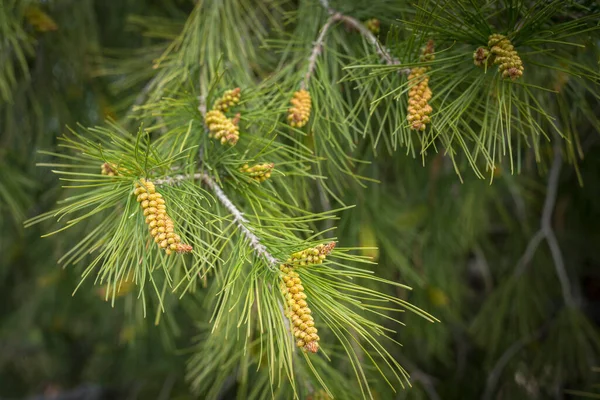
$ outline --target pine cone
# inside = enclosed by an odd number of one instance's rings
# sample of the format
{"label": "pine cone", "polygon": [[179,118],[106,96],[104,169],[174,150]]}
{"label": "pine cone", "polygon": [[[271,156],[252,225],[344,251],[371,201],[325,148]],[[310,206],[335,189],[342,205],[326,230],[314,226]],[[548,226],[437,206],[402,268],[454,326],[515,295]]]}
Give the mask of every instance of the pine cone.
{"label": "pine cone", "polygon": [[210,110],[205,117],[205,122],[209,130],[209,137],[219,140],[223,146],[224,144],[235,145],[239,138],[239,127],[231,120],[224,115],[222,111],[216,110]]}
{"label": "pine cone", "polygon": [[303,127],[308,121],[310,117],[311,107],[311,97],[309,92],[303,89],[302,89],[294,93],[293,97],[290,102],[293,106],[289,108],[287,117],[289,124],[293,127]]}
{"label": "pine cone", "polygon": [[489,36],[488,45],[490,51],[494,56],[494,64],[499,65],[499,70],[502,74],[503,78],[509,78],[513,80],[520,78],[523,74],[524,68],[522,61],[510,40],[503,35],[499,34],[493,34]]}
{"label": "pine cone", "polygon": [[[416,67],[412,69],[408,78],[410,86],[409,94],[407,119],[411,124],[410,128],[414,130],[424,131],[428,123],[430,123],[430,115],[432,111],[432,107],[428,103],[432,96],[431,90],[428,84],[430,78],[426,74],[431,67]],[[423,62],[433,61],[435,57],[433,53],[434,50],[433,41],[430,40],[424,49],[420,59]]]}
{"label": "pine cone", "polygon": [[275,164],[273,163],[265,163],[261,164],[257,164],[251,167],[247,163],[239,170],[258,182],[263,182],[271,177],[271,173],[274,168]]}
{"label": "pine cone", "polygon": [[365,27],[375,35],[379,34],[380,30],[380,22],[379,20],[375,18],[371,18],[364,22]]}
{"label": "pine cone", "polygon": [[234,89],[225,91],[222,97],[216,100],[213,106],[213,110],[218,110],[224,112],[228,112],[230,107],[235,106],[240,100],[241,94],[241,90],[239,87]]}
{"label": "pine cone", "polygon": [[156,243],[169,255],[174,251],[181,253],[188,253],[192,251],[192,246],[181,243],[181,237],[174,233],[174,225],[173,221],[167,214],[165,201],[160,193],[156,192],[155,185],[150,181],[141,178],[140,183],[136,183],[134,192],[143,209],[143,213],[146,217],[145,221]]}
{"label": "pine cone", "polygon": [[296,345],[306,351],[316,353],[319,348],[319,338],[311,312],[306,301],[307,297],[304,291],[300,277],[291,265],[281,264],[280,269],[284,274],[281,285],[281,289],[286,301],[286,307],[287,315],[290,319],[292,324],[292,332],[297,340]]}

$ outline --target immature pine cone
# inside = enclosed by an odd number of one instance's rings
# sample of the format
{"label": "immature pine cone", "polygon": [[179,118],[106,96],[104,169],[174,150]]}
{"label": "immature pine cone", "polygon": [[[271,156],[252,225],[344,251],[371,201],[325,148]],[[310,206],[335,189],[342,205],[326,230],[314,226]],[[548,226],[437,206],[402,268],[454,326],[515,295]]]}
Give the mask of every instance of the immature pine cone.
{"label": "immature pine cone", "polygon": [[297,346],[306,351],[315,353],[319,350],[317,330],[314,326],[314,320],[308,307],[306,300],[306,295],[299,276],[294,268],[314,264],[321,264],[328,254],[330,254],[335,246],[335,242],[331,242],[326,244],[321,244],[292,254],[285,264],[280,265],[280,269],[284,274],[281,285],[282,292],[285,297],[287,314],[292,323],[292,331],[297,340]]}
{"label": "immature pine cone", "polygon": [[306,300],[307,298],[299,276],[292,266],[283,264],[279,268],[284,274],[282,279],[281,288],[286,300],[286,307],[287,315],[290,319],[292,324],[292,332],[297,340],[296,345],[306,351],[316,353],[319,348],[317,330],[312,316]]}
{"label": "immature pine cone", "polygon": [[216,100],[213,106],[213,110],[218,110],[224,112],[228,112],[230,107],[235,106],[240,100],[240,96],[241,90],[239,87],[234,89],[225,91],[222,97]]}
{"label": "immature pine cone", "polygon": [[366,20],[364,23],[365,27],[375,35],[379,34],[380,30],[380,22],[377,18],[373,18]]}
{"label": "immature pine cone", "polygon": [[289,108],[287,117],[289,124],[293,127],[303,127],[308,121],[310,117],[311,107],[311,97],[308,91],[302,89],[294,93],[293,97],[290,102],[293,106]]}
{"label": "immature pine cone", "polygon": [[205,122],[209,130],[209,137],[217,139],[223,144],[235,145],[239,138],[239,128],[233,121],[225,116],[222,111],[216,110],[210,110],[205,117]]}
{"label": "immature pine cone", "polygon": [[495,56],[494,63],[499,65],[499,70],[502,74],[503,78],[509,78],[513,80],[517,79],[523,75],[524,67],[522,61],[510,40],[503,35],[499,34],[493,34],[489,36],[488,47],[490,48],[490,52]]}
{"label": "immature pine cone", "polygon": [[140,183],[136,183],[134,192],[144,211],[143,212],[146,217],[145,221],[156,243],[169,255],[174,251],[181,253],[187,253],[192,251],[192,246],[181,243],[181,237],[174,233],[174,224],[171,218],[167,215],[165,201],[160,193],[156,192],[155,185],[150,181],[141,178]]}
{"label": "immature pine cone", "polygon": [[265,163],[261,164],[257,164],[251,167],[247,163],[239,170],[258,182],[263,182],[271,177],[271,173],[274,168],[274,163]]}
{"label": "immature pine cone", "polygon": [[[430,123],[430,115],[432,111],[432,107],[428,103],[432,96],[431,90],[428,84],[430,78],[426,74],[430,67],[416,67],[412,69],[408,78],[410,86],[409,94],[407,119],[411,124],[411,129],[416,130],[424,131],[428,123]],[[427,44],[420,59],[423,62],[433,61],[434,57],[433,51],[434,51],[433,41],[430,40]]]}

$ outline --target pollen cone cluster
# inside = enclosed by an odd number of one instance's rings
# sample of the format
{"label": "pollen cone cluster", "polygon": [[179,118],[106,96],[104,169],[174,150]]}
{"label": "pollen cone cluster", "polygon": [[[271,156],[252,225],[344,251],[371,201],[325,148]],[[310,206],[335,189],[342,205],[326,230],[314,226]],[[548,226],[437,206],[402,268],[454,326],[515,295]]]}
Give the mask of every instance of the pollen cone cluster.
{"label": "pollen cone cluster", "polygon": [[247,163],[239,170],[243,173],[247,175],[253,179],[259,182],[263,182],[271,177],[271,173],[274,168],[275,164],[273,163],[265,163],[261,164],[257,164],[251,167]]}
{"label": "pollen cone cluster", "polygon": [[299,276],[292,266],[283,264],[279,268],[284,274],[282,279],[281,288],[285,298],[287,315],[290,318],[292,326],[292,332],[297,341],[296,345],[306,351],[316,353],[319,348],[317,330],[312,316],[306,300],[307,298]]}
{"label": "pollen cone cluster", "polygon": [[227,118],[223,112],[219,110],[210,110],[205,117],[205,122],[209,130],[209,137],[220,141],[222,145],[226,144],[235,145],[239,138],[239,128],[231,119]]}
{"label": "pollen cone cluster", "polygon": [[280,265],[280,269],[284,274],[281,285],[282,292],[286,301],[286,314],[290,318],[292,325],[292,332],[297,340],[296,345],[306,351],[316,353],[319,348],[317,330],[314,325],[314,321],[307,303],[307,297],[304,291],[301,280],[295,268],[313,264],[321,264],[328,254],[330,254],[335,246],[335,242],[331,242],[327,244],[322,244],[292,254],[285,264]]}
{"label": "pollen cone cluster", "polygon": [[165,201],[160,193],[157,192],[154,184],[141,178],[140,183],[136,183],[134,192],[143,209],[143,213],[146,218],[145,221],[155,241],[168,255],[174,251],[180,253],[187,253],[192,251],[192,246],[181,243],[181,237],[174,232],[174,225],[173,221],[167,214]]}
{"label": "pollen cone cluster", "polygon": [[366,20],[364,23],[365,27],[375,35],[379,34],[380,30],[380,22],[377,18],[373,18]]}
{"label": "pollen cone cluster", "polygon": [[216,100],[213,106],[213,110],[218,110],[224,112],[228,112],[230,108],[236,105],[240,100],[241,89],[239,87],[231,90],[227,90],[222,97]]}
{"label": "pollen cone cluster", "polygon": [[309,92],[303,89],[295,92],[290,102],[292,106],[288,110],[288,114],[287,119],[289,123],[293,127],[303,127],[308,121],[310,117],[311,107],[311,97]]}
{"label": "pollen cone cluster", "polygon": [[520,78],[523,74],[524,68],[522,61],[510,40],[503,35],[499,34],[493,34],[489,36],[488,45],[490,51],[494,56],[494,64],[499,65],[499,70],[502,74],[503,78],[509,78],[513,80]]}
{"label": "pollen cone cluster", "polygon": [[[426,74],[431,67],[414,67],[408,77],[410,88],[409,93],[407,121],[411,124],[410,128],[414,130],[424,131],[428,123],[430,123],[430,115],[433,109],[429,104],[432,94],[429,84],[429,78]],[[430,40],[425,48],[421,57],[422,63],[434,60],[433,50],[434,51],[433,41]]]}
{"label": "pollen cone cluster", "polygon": [[297,267],[298,266],[304,266],[314,264],[321,264],[331,252],[335,248],[336,244],[335,242],[330,242],[326,244],[320,244],[314,247],[310,248],[294,253],[290,257],[286,262],[290,265]]}

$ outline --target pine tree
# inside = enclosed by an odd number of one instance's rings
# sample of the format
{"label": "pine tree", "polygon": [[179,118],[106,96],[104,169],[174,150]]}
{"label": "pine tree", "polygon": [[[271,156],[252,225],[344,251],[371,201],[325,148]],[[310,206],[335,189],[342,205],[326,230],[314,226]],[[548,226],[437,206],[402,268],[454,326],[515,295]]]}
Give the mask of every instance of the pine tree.
{"label": "pine tree", "polygon": [[587,392],[600,362],[597,295],[597,163],[600,105],[600,9],[593,1],[523,0],[484,1],[450,0],[391,1],[181,0],[106,2],[87,0],[0,0],[0,272],[4,303],[0,317],[0,395],[17,396],[73,391],[83,396],[229,399],[547,398]]}

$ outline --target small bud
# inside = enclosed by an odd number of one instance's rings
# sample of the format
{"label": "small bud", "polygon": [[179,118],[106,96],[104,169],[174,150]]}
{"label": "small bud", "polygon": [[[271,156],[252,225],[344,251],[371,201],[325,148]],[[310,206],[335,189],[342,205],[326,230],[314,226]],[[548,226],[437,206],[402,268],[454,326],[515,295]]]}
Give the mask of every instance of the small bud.
{"label": "small bud", "polygon": [[375,18],[371,18],[364,22],[365,27],[375,35],[379,34],[380,30],[380,22],[379,20]]}

